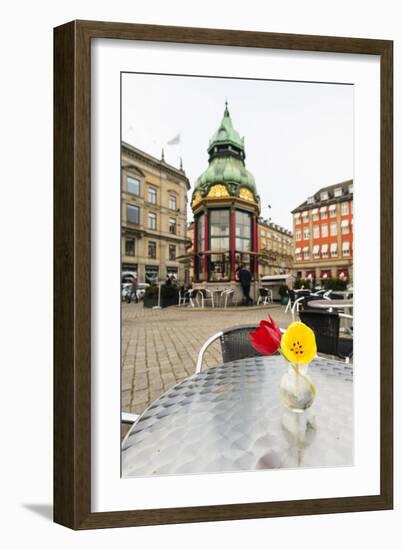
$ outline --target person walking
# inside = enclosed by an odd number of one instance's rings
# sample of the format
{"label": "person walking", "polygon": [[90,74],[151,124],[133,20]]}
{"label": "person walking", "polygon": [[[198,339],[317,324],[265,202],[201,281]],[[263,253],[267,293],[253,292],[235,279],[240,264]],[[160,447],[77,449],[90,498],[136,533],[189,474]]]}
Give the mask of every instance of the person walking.
{"label": "person walking", "polygon": [[129,303],[130,304],[133,297],[134,297],[135,301],[135,303],[138,303],[137,288],[138,288],[137,277],[135,276],[133,276],[131,284],[130,291],[128,292],[128,296],[127,303]]}
{"label": "person walking", "polygon": [[253,300],[250,296],[250,290],[252,277],[250,271],[249,266],[242,265],[238,273],[238,277],[242,290],[244,297],[244,301],[245,305],[253,304]]}

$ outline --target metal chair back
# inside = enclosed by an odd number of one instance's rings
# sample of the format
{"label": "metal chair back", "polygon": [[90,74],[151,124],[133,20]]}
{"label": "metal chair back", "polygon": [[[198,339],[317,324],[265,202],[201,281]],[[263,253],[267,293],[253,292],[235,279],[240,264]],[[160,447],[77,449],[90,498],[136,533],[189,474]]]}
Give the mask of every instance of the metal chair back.
{"label": "metal chair back", "polygon": [[255,330],[258,326],[258,324],[248,324],[244,325],[240,325],[228,328],[223,330],[220,339],[223,361],[228,362],[249,357],[259,356],[262,355],[253,348],[250,342],[249,334]]}
{"label": "metal chair back", "polygon": [[338,356],[339,354],[339,339],[340,319],[337,312],[332,312],[316,310],[304,310],[299,313],[301,321],[311,328],[315,334],[317,347],[317,352]]}
{"label": "metal chair back", "polygon": [[240,325],[228,328],[213,335],[205,342],[199,352],[196,366],[195,373],[201,372],[203,363],[203,357],[209,346],[219,339],[220,340],[223,362],[227,362],[248,357],[258,356],[262,354],[256,352],[250,343],[249,337],[249,333],[255,330],[258,326],[258,324],[249,324],[247,325]]}

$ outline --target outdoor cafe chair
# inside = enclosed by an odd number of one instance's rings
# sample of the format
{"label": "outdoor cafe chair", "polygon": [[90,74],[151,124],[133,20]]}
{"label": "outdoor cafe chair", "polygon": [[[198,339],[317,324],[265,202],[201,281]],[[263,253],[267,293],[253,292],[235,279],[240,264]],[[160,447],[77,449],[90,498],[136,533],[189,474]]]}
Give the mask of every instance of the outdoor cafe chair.
{"label": "outdoor cafe chair", "polygon": [[353,339],[340,338],[340,315],[336,312],[309,310],[300,311],[300,317],[301,321],[311,328],[315,334],[317,348],[317,352],[343,358],[348,364],[353,355]]}
{"label": "outdoor cafe chair", "polygon": [[122,425],[129,427],[126,429],[130,429],[130,427],[137,421],[140,416],[141,415],[130,413],[122,412],[121,417],[121,421]]}
{"label": "outdoor cafe chair", "polygon": [[220,297],[220,303],[222,299],[224,302],[224,307],[227,308],[228,302],[228,300],[232,301],[234,293],[234,289],[228,288],[230,289],[225,289],[221,292]]}
{"label": "outdoor cafe chair", "polygon": [[216,333],[206,340],[199,352],[196,365],[195,374],[201,372],[202,368],[204,354],[211,344],[218,340],[220,341],[223,361],[225,363],[245,358],[258,356],[262,355],[253,348],[250,342],[249,335],[252,332],[260,325],[256,324],[248,324],[246,325],[239,325],[228,328]]}
{"label": "outdoor cafe chair", "polygon": [[294,290],[290,289],[287,289],[288,301],[285,310],[285,312],[286,314],[289,310],[292,311],[292,308],[296,299],[296,296]]}
{"label": "outdoor cafe chair", "polygon": [[207,289],[198,289],[198,291],[196,297],[196,301],[199,306],[199,296],[201,299],[201,304],[202,310],[205,306],[205,303],[210,301],[212,309],[213,307],[214,309],[214,297],[213,292]]}
{"label": "outdoor cafe chair", "polygon": [[295,317],[295,312],[299,313],[302,308],[304,303],[306,299],[311,297],[311,294],[307,292],[302,293],[304,294],[295,299],[291,309],[292,318],[294,321]]}
{"label": "outdoor cafe chair", "polygon": [[187,302],[189,298],[189,291],[184,289],[185,288],[181,288],[179,291],[179,297],[178,306],[185,305]]}
{"label": "outdoor cafe chair", "polygon": [[259,296],[257,302],[257,306],[261,303],[263,303],[263,305],[268,305],[268,304],[273,302],[272,293],[271,289],[267,289],[263,287],[259,288]]}

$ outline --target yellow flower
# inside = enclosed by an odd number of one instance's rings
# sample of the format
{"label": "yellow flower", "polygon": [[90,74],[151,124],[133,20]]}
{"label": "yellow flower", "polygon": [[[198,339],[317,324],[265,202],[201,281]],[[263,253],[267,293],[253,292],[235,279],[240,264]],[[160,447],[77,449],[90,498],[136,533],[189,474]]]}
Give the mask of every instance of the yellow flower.
{"label": "yellow flower", "polygon": [[281,343],[281,349],[282,353],[289,362],[304,365],[309,363],[313,360],[317,353],[316,341],[314,331],[302,322],[293,322],[288,327],[286,331],[282,336]]}

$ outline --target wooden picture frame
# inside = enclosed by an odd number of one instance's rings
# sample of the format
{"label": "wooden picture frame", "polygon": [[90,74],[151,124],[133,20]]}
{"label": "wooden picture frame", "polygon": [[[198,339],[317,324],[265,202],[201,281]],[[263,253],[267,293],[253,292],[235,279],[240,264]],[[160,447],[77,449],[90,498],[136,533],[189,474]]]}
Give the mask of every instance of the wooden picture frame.
{"label": "wooden picture frame", "polygon": [[[73,529],[103,528],[316,514],[391,509],[393,505],[393,223],[393,42],[382,40],[299,35],[84,21],[72,21],[54,30],[54,273],[54,521]],[[91,215],[90,170],[90,120],[91,40],[95,38],[100,38],[277,49],[360,54],[380,56],[381,76],[381,155],[380,202],[381,236],[381,305],[380,334],[382,350],[380,412],[381,433],[380,480],[380,493],[376,495],[291,501],[187,507],[144,510],[92,513],[90,500],[91,490],[91,385],[90,370],[91,348],[91,254],[90,225]]]}

